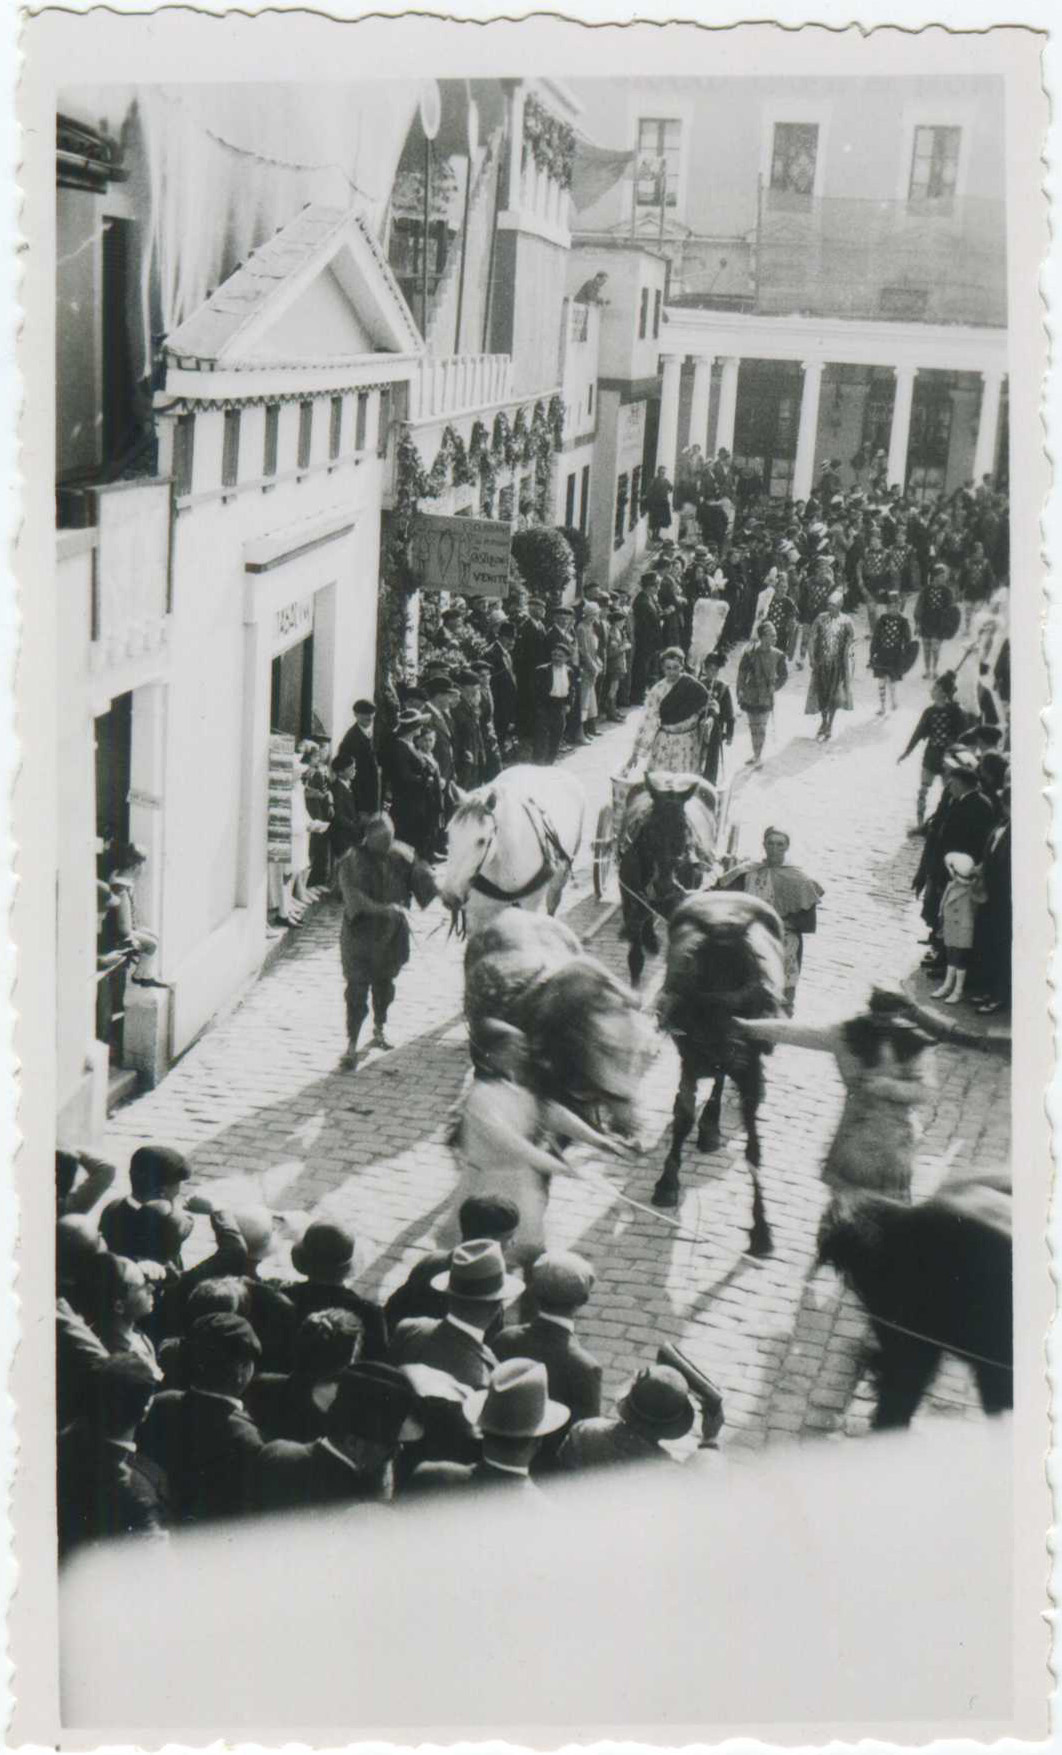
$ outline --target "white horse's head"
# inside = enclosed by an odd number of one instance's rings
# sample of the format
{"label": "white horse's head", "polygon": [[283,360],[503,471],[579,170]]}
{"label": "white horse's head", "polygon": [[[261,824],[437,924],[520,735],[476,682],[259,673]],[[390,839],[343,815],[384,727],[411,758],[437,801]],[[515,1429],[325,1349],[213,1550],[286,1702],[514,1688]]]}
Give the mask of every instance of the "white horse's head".
{"label": "white horse's head", "polygon": [[451,909],[464,906],[468,899],[473,882],[493,850],[498,832],[497,814],[499,801],[497,791],[492,787],[487,793],[476,792],[462,797],[449,823],[446,863],[438,876],[438,887],[444,905]]}

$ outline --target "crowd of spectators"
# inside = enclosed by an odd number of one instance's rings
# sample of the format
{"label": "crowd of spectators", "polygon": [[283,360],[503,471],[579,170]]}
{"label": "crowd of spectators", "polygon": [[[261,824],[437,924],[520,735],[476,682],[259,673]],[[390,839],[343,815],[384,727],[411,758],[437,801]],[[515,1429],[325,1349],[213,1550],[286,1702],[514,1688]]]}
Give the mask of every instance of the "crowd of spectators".
{"label": "crowd of spectators", "polygon": [[[221,1519],[312,1505],[398,1502],[433,1491],[478,1483],[532,1489],[552,1474],[626,1460],[690,1460],[694,1443],[711,1448],[722,1423],[722,1403],[710,1383],[675,1352],[642,1368],[611,1412],[602,1410],[602,1368],[576,1336],[577,1314],[593,1295],[594,1271],[581,1256],[543,1253],[526,1282],[511,1271],[507,1253],[519,1222],[515,1204],[499,1195],[472,1196],[460,1208],[461,1241],[452,1251],[426,1254],[383,1305],[356,1289],[355,1240],[341,1224],[323,1218],[300,1224],[260,1207],[230,1210],[191,1190],[189,1165],[176,1149],[152,1144],[133,1152],[127,1193],[97,1207],[114,1177],[110,1166],[75,1151],[57,1154],[57,1364],[59,1545],[61,1557],[102,1538],[137,1534],[155,1536]],[[198,1220],[212,1229],[212,1247],[191,1267],[183,1259]],[[689,1437],[684,1457],[665,1446]]]}

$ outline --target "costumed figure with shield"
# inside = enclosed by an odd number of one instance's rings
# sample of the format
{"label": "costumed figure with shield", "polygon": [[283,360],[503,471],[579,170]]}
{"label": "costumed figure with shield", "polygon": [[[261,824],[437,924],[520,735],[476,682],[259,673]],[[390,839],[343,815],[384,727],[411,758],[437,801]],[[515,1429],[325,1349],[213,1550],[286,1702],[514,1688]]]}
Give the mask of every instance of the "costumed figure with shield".
{"label": "costumed figure with shield", "polygon": [[898,683],[907,673],[917,659],[920,644],[912,638],[910,625],[900,609],[900,591],[891,588],[886,595],[884,610],[878,618],[871,639],[869,668],[878,681],[880,704],[877,714],[884,716],[890,706],[894,712],[898,705],[896,689]]}

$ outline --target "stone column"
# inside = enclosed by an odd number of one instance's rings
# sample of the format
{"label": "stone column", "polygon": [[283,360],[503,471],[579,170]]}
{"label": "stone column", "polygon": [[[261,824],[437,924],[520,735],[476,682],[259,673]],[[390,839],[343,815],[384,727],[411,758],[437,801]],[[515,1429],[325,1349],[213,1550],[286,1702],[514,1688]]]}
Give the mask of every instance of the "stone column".
{"label": "stone column", "polygon": [[689,446],[698,445],[705,454],[707,450],[707,439],[712,367],[712,356],[696,356],[695,361],[689,432]]}
{"label": "stone column", "polygon": [[715,441],[715,450],[725,449],[733,455],[739,368],[741,360],[737,357],[726,357],[721,361],[722,369]]}
{"label": "stone column", "polygon": [[676,465],[681,364],[680,356],[661,355],[662,383],[656,463],[657,468],[664,466],[668,477],[673,483]]}
{"label": "stone column", "polygon": [[824,361],[806,361],[802,363],[803,381],[797,442],[791,497],[795,500],[806,500],[810,495],[813,483],[821,385]]}
{"label": "stone column", "polygon": [[979,485],[985,475],[994,476],[995,471],[1003,374],[997,371],[982,372],[982,391],[973,468],[974,485]]}
{"label": "stone column", "polygon": [[915,379],[918,368],[911,366],[899,366],[894,368],[895,376],[895,386],[887,464],[888,482],[890,486],[897,484],[905,488],[906,482],[908,451]]}

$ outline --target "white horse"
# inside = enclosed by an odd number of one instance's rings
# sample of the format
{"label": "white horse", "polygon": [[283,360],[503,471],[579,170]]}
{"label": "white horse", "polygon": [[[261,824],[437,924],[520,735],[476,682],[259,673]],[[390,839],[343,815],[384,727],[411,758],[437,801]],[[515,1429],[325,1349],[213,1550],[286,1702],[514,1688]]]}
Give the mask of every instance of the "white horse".
{"label": "white horse", "polygon": [[581,843],[586,799],[579,781],[556,769],[518,764],[470,793],[462,795],[449,825],[447,860],[437,879],[442,900],[451,911],[463,908],[470,936],[509,905],[554,914]]}

